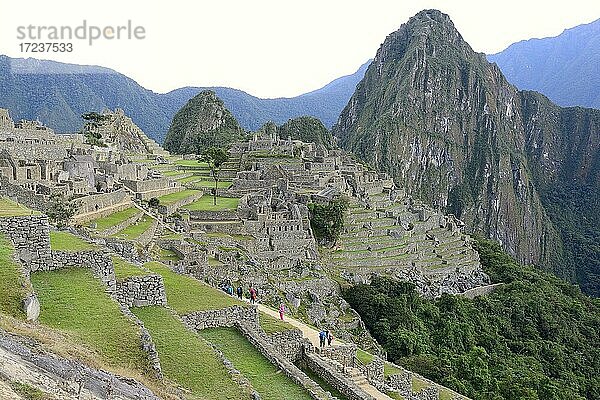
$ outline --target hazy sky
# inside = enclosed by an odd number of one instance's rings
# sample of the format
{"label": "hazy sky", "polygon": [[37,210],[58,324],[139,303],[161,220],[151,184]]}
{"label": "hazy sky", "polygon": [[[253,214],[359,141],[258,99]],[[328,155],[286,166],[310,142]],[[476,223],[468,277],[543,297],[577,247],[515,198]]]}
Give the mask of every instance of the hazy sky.
{"label": "hazy sky", "polygon": [[[549,1],[506,0],[500,1],[427,0],[399,1],[372,0],[366,1],[311,0],[297,1],[275,0],[173,0],[156,2],[147,0],[105,0],[98,2],[74,0],[33,1],[29,0],[3,0],[3,12],[0,16],[0,53],[15,57],[34,57],[74,63],[107,66],[129,76],[142,85],[157,92],[164,92],[183,86],[231,86],[261,97],[292,96],[315,89],[340,76],[354,72],[362,63],[373,56],[385,37],[418,11],[427,8],[437,8],[450,15],[460,32],[476,51],[494,53],[517,41],[534,37],[555,36],[567,28],[600,18],[600,1],[574,0],[557,2]],[[98,40],[91,46],[85,41],[73,40],[73,53],[21,53],[19,43],[26,41],[17,39],[17,26],[81,26],[84,19],[91,25],[102,27],[125,25],[130,19],[133,27],[142,26],[145,30],[145,40]]]}

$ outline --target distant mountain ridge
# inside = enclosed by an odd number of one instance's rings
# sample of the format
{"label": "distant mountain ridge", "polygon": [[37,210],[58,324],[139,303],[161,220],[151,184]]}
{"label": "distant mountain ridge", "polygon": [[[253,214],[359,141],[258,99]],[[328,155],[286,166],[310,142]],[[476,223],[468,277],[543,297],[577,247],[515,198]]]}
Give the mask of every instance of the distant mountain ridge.
{"label": "distant mountain ridge", "polygon": [[577,26],[566,30],[558,36],[539,39],[532,39],[518,42],[511,45],[501,52],[488,56],[488,60],[497,64],[510,82],[522,90],[533,90],[538,91],[549,97],[555,103],[562,106],[580,106],[600,109],[600,19],[590,23]]}
{"label": "distant mountain ridge", "polygon": [[111,69],[103,67],[68,64],[52,61],[32,59],[17,59],[0,55],[0,107],[9,109],[14,119],[37,119],[59,132],[70,132],[79,130],[82,124],[80,116],[83,112],[120,108],[150,137],[162,143],[175,114],[190,99],[205,89],[213,90],[231,111],[245,130],[256,130],[269,120],[281,125],[291,118],[308,115],[318,118],[329,128],[333,125],[368,67],[370,60],[364,64],[353,74],[341,77],[314,91],[291,98],[261,99],[240,90],[223,87],[184,87],[162,94],[146,89],[130,78]]}

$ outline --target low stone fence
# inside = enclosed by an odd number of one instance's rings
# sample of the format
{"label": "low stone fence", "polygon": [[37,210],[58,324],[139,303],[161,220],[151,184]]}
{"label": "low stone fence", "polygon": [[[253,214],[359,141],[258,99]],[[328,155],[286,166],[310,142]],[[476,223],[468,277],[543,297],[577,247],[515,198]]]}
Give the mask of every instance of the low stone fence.
{"label": "low stone fence", "polygon": [[135,237],[135,241],[143,246],[145,246],[149,244],[152,240],[154,236],[159,224],[158,220],[155,219],[147,230],[140,235],[136,238]]}
{"label": "low stone fence", "polygon": [[163,279],[161,275],[147,275],[141,276],[130,277],[122,281],[117,281],[115,295],[116,300],[125,307],[138,307],[154,305],[166,305],[166,297]]}
{"label": "low stone fence", "polygon": [[158,208],[158,212],[166,216],[168,216],[176,212],[180,208],[193,202],[197,200],[203,196],[203,192],[199,190],[199,192],[195,194],[168,205],[160,204]]}
{"label": "low stone fence", "polygon": [[384,381],[384,362],[380,357],[374,356],[373,360],[367,364],[363,364],[355,360],[355,364],[362,373],[367,377],[368,381],[374,385]]}
{"label": "low stone fence", "polygon": [[95,194],[82,197],[76,199],[79,203],[78,214],[92,213],[100,209],[111,207],[121,203],[125,203],[127,200],[127,194],[123,188],[112,192]]}
{"label": "low stone fence", "polygon": [[42,195],[38,195],[35,191],[10,183],[6,177],[0,176],[0,195],[5,196],[34,210],[43,210],[46,208],[47,202],[46,198]]}
{"label": "low stone fence", "polygon": [[104,244],[108,248],[116,253],[122,257],[128,260],[137,262],[142,263],[148,260],[147,258],[140,256],[136,247],[134,243],[116,238],[110,237],[104,238],[99,241]]}
{"label": "low stone fence", "polygon": [[276,332],[268,335],[268,340],[278,352],[288,360],[292,362],[298,362],[302,357],[304,340],[302,332],[298,329],[284,330],[286,331]]}
{"label": "low stone fence", "polygon": [[317,352],[323,356],[338,362],[346,367],[354,367],[357,348],[355,344],[342,344],[317,349]]}
{"label": "low stone fence", "polygon": [[[98,277],[107,287],[109,293],[114,295],[116,288],[116,282],[113,262],[109,254],[101,251],[91,250],[86,251],[71,252],[61,251],[52,251],[51,256],[52,262],[38,270],[56,270],[66,268],[90,268],[96,277]],[[30,271],[34,272],[35,270]]]}
{"label": "low stone fence", "polygon": [[202,330],[207,328],[222,327],[233,327],[242,323],[248,326],[258,329],[259,325],[257,307],[250,307],[234,305],[223,309],[202,311],[192,313],[182,316],[182,319],[187,326],[195,330]]}
{"label": "low stone fence", "polygon": [[238,215],[237,210],[225,210],[221,211],[189,211],[190,218],[191,220],[208,221],[220,221],[237,220],[239,219]]}

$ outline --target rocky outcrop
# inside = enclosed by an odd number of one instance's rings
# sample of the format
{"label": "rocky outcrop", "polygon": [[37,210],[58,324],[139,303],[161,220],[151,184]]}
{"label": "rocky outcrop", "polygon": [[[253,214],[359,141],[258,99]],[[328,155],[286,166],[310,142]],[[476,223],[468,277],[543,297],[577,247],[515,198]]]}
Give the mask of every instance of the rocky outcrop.
{"label": "rocky outcrop", "polygon": [[213,91],[205,90],[188,101],[175,115],[164,142],[164,148],[173,153],[182,154],[197,153],[208,147],[215,146],[224,147],[242,137],[244,132],[235,118]]}
{"label": "rocky outcrop", "polygon": [[[334,128],[334,133],[342,147],[352,151],[372,165],[391,174],[399,185],[407,189],[408,193],[434,206],[445,209],[463,220],[471,231],[481,233],[502,243],[503,247],[522,262],[541,264],[568,278],[574,278],[573,271],[564,271],[557,260],[562,258],[561,237],[549,215],[540,195],[540,182],[574,166],[571,155],[589,150],[586,165],[590,165],[598,151],[598,138],[597,112],[590,110],[573,111],[569,120],[543,96],[520,92],[508,83],[497,66],[487,62],[484,55],[475,53],[463,39],[448,16],[436,10],[427,10],[419,13],[387,37]],[[572,129],[580,132],[581,141],[569,142]]]}

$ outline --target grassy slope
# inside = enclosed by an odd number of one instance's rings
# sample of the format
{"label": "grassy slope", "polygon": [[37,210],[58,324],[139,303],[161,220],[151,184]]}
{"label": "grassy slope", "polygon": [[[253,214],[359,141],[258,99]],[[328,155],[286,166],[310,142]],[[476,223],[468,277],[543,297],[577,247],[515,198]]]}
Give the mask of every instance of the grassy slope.
{"label": "grassy slope", "polygon": [[295,329],[292,325],[287,322],[279,320],[261,311],[259,314],[259,321],[260,325],[264,331],[268,334],[290,330]]}
{"label": "grassy slope", "polygon": [[245,305],[245,303],[241,302],[219,290],[211,287],[191,277],[178,274],[174,272],[163,264],[156,262],[150,262],[143,265],[153,272],[162,275],[164,281],[166,293],[169,305],[178,313],[182,315],[196,311],[200,311],[214,309],[219,309],[235,305]]}
{"label": "grassy slope", "polygon": [[137,276],[141,276],[148,275],[148,273],[135,265],[127,261],[122,258],[117,256],[113,256],[112,259],[114,266],[115,272],[115,276],[117,280],[122,280],[129,277]]}
{"label": "grassy slope", "polygon": [[92,244],[87,242],[80,238],[68,232],[62,231],[50,231],[50,241],[51,249],[57,251],[62,251],[73,252],[89,250],[97,250],[98,248]]}
{"label": "grassy slope", "polygon": [[231,198],[221,197],[217,196],[217,203],[216,207],[213,203],[213,196],[207,196],[202,197],[194,202],[182,208],[184,208],[193,211],[211,211],[234,210],[237,208],[239,202],[239,198]]}
{"label": "grassy slope", "polygon": [[261,399],[268,400],[293,399],[295,400],[312,399],[305,390],[296,384],[259,353],[237,330],[228,328],[215,328],[201,331],[200,335],[218,347],[233,364],[251,383],[254,388],[259,392]]}
{"label": "grassy slope", "polygon": [[211,347],[186,328],[163,307],[146,307],[131,309],[143,322],[145,326],[150,332],[161,358],[161,368],[167,378],[178,383],[186,388],[199,398],[208,400],[235,399],[244,399],[249,397],[244,394],[241,388],[230,378],[226,369],[214,353]]}
{"label": "grassy slope", "polygon": [[183,191],[173,193],[158,197],[160,204],[165,205],[169,205],[186,198],[196,194],[200,192],[196,190],[181,190]]}
{"label": "grassy slope", "polygon": [[102,231],[112,227],[132,217],[136,214],[140,212],[137,208],[131,207],[120,211],[116,212],[107,216],[91,221],[88,225],[96,224],[96,230]]}
{"label": "grassy slope", "polygon": [[121,313],[117,303],[112,300],[105,292],[105,288],[99,280],[95,278],[89,270],[83,269],[66,269],[57,271],[32,273],[31,280],[41,304],[40,322],[51,327],[65,332],[97,354],[110,365],[141,371],[146,371],[148,366],[146,358],[140,347],[138,328]]}
{"label": "grassy slope", "polygon": [[140,220],[135,223],[128,226],[114,235],[113,236],[123,239],[129,240],[133,240],[137,238],[141,235],[148,230],[154,221],[154,219],[148,215],[144,215]]}
{"label": "grassy slope", "polygon": [[21,275],[20,267],[13,259],[14,249],[11,242],[4,235],[0,234],[0,313],[4,313],[16,317],[25,317],[21,307],[21,301],[26,295],[26,291],[22,285],[24,280]]}
{"label": "grassy slope", "polygon": [[0,217],[23,216],[35,214],[39,214],[39,212],[30,209],[22,205],[4,197],[0,197]]}

